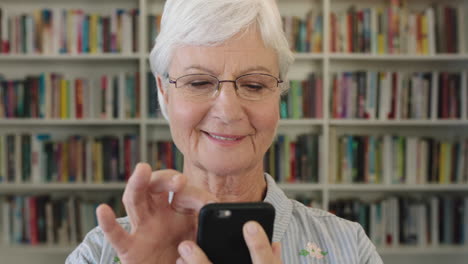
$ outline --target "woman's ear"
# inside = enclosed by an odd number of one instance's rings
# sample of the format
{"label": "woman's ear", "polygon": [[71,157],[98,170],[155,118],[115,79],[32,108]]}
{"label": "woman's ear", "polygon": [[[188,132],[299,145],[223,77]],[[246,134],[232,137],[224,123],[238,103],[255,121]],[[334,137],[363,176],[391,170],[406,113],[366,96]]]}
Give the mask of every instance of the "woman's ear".
{"label": "woman's ear", "polygon": [[161,95],[163,96],[165,104],[166,106],[168,103],[168,92],[163,86],[163,82],[161,77],[158,73],[156,76],[157,88],[158,88]]}

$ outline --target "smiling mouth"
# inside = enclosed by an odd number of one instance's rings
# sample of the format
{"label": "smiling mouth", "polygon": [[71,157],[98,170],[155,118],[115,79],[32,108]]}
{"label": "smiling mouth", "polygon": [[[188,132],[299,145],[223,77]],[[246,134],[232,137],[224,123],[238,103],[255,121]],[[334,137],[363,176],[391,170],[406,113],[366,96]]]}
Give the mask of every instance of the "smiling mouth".
{"label": "smiling mouth", "polygon": [[225,135],[215,134],[204,131],[201,132],[205,133],[208,136],[218,140],[229,141],[237,141],[241,140],[246,136],[237,136]]}

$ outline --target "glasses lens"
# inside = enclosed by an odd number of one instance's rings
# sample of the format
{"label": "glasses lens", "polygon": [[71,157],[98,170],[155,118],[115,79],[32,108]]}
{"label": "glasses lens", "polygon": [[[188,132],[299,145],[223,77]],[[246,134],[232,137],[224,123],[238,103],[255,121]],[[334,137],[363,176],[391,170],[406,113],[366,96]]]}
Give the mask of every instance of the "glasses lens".
{"label": "glasses lens", "polygon": [[184,93],[185,96],[195,98],[202,99],[207,98],[212,96],[216,90],[218,84],[218,80],[212,76],[203,74],[196,74],[192,75],[188,75],[181,77],[177,80],[177,88]]}
{"label": "glasses lens", "polygon": [[260,74],[252,74],[246,75],[241,77],[237,79],[238,95],[246,99],[253,100],[259,100],[270,94],[272,94],[277,87],[278,83],[277,79],[272,76],[268,75]]}

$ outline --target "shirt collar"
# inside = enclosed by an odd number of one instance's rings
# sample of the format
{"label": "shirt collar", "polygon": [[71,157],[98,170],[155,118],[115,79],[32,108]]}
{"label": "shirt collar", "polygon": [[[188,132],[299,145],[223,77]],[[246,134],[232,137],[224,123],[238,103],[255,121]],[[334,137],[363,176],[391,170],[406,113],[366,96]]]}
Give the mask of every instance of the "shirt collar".
{"label": "shirt collar", "polygon": [[275,218],[274,227],[273,242],[277,242],[281,240],[290,222],[292,215],[292,202],[285,194],[277,185],[273,178],[267,173],[265,173],[265,179],[267,183],[267,192],[264,201],[272,204],[275,209]]}

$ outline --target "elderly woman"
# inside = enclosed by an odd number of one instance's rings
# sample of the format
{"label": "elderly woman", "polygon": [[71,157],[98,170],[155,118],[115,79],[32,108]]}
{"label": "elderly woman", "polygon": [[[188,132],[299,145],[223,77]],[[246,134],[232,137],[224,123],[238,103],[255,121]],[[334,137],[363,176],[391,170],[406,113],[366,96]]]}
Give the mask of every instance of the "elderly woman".
{"label": "elderly woman", "polygon": [[[166,0],[160,32],[150,58],[152,69],[157,80],[160,108],[169,123],[173,140],[184,157],[183,173],[170,170],[152,172],[148,164],[138,164],[126,187],[123,200],[128,216],[117,220],[111,208],[102,204],[97,210],[99,226],[87,234],[86,238],[67,259],[67,263],[209,263],[208,258],[194,241],[197,228],[197,212],[204,204],[212,202],[243,202],[266,201],[276,208],[272,246],[258,223],[248,222],[244,227],[243,233],[254,263],[383,263],[375,248],[359,225],[317,209],[308,208],[298,202],[288,199],[264,170],[263,157],[274,138],[279,119],[279,102],[281,93],[285,91],[284,81],[293,58],[282,30],[280,14],[274,0]],[[168,203],[169,193],[173,194],[172,201]]]}

